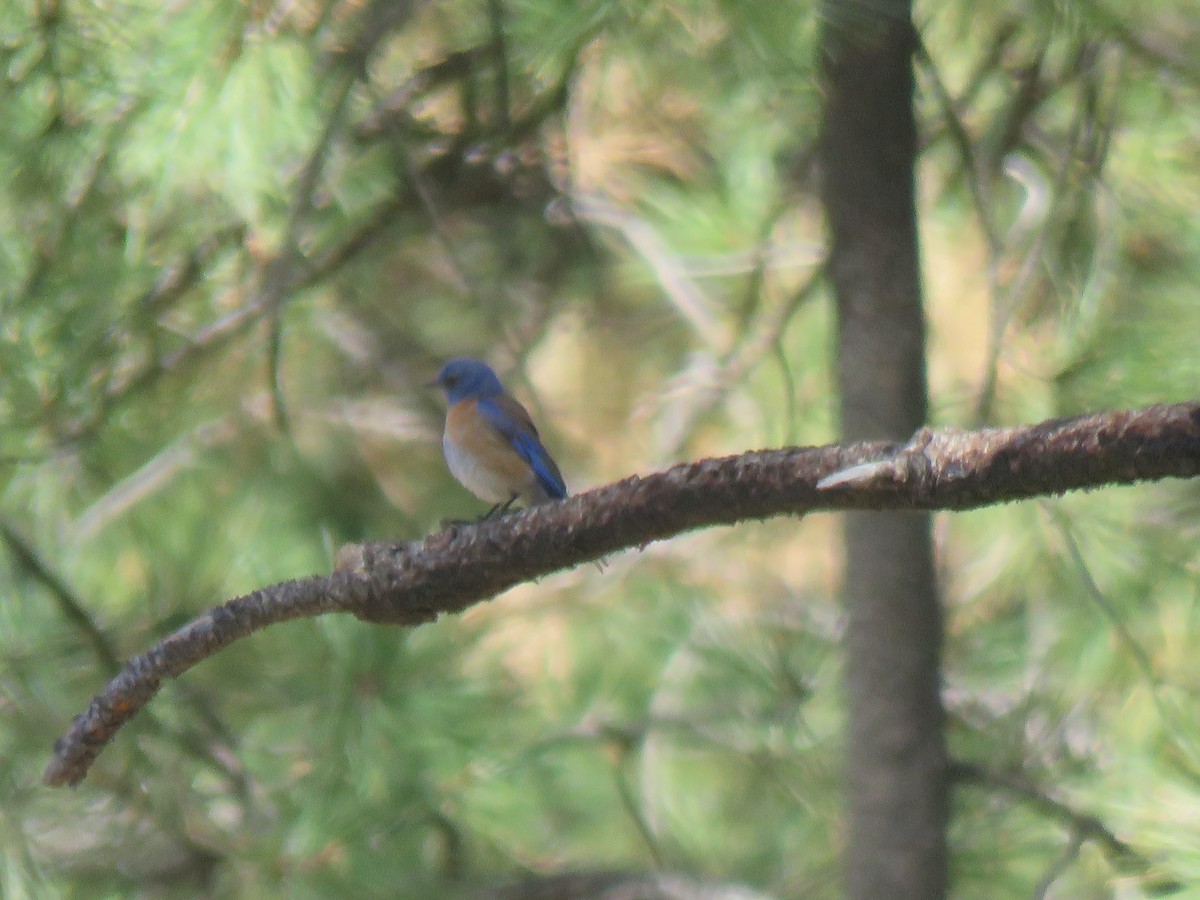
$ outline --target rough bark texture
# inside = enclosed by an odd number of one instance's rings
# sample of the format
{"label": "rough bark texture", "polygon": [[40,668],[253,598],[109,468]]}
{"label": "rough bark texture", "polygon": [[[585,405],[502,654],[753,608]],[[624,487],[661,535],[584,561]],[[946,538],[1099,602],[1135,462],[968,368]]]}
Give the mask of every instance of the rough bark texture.
{"label": "rough bark texture", "polygon": [[344,546],[333,575],[303,578],[265,587],[211,609],[126,664],[57,743],[43,780],[50,785],[78,784],[108,741],[155,695],[161,685],[237,640],[275,623],[334,612],[350,613],[366,621],[415,626],[486,600],[518,583],[697,528],[815,511],[964,509],[1069,490],[1150,479],[1200,476],[1200,404],[1183,404],[1054,420],[1031,426],[970,432],[921,430],[908,445],[874,442],[843,446],[768,450],[683,464],[647,477],[634,477],[558,502],[474,525],[449,528],[417,541]]}
{"label": "rough bark texture", "polygon": [[[843,435],[847,440],[902,438],[925,422],[927,400],[924,363],[924,334],[914,193],[916,134],[912,101],[914,36],[909,2],[881,3],[869,8],[849,0],[826,2],[821,62],[826,102],[821,145],[822,193],[831,232],[830,272],[837,299],[839,330],[839,379]],[[845,681],[849,711],[846,769],[850,807],[849,840],[845,862],[849,897],[865,900],[944,897],[946,893],[948,784],[939,679],[942,634],[928,513],[848,514],[845,524],[845,598],[848,608]]]}

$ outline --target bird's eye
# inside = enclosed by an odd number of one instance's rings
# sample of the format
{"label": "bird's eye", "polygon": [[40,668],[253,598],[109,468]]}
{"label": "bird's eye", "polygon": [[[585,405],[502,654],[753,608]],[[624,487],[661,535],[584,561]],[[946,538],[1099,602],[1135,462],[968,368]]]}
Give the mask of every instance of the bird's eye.
{"label": "bird's eye", "polygon": [[447,375],[445,378],[445,382],[448,387],[453,387],[457,385],[460,380],[458,376],[454,375]]}

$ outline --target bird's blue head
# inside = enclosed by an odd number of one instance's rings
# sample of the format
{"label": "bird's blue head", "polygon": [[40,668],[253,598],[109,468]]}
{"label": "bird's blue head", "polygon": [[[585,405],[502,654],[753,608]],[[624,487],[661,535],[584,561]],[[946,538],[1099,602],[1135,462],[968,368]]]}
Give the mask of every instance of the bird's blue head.
{"label": "bird's blue head", "polygon": [[444,391],[450,405],[468,399],[479,399],[496,396],[503,393],[503,387],[493,370],[483,362],[472,358],[457,358],[449,361],[442,367],[434,383]]}

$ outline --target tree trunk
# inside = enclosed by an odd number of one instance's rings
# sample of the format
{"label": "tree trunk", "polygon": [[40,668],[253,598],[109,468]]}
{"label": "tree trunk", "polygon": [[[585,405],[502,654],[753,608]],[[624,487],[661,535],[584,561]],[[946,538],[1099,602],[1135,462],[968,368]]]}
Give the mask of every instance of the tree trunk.
{"label": "tree trunk", "polygon": [[[826,101],[821,144],[822,194],[832,238],[830,272],[837,300],[842,428],[846,439],[882,438],[905,439],[925,422],[927,402],[924,361],[924,338],[914,191],[916,132],[912,103],[914,38],[910,2],[877,3],[868,11],[861,4],[829,0],[823,5],[822,74]],[[853,513],[845,521],[845,592],[849,618],[845,682],[850,716],[847,761],[850,821],[846,865],[849,896],[866,900],[945,897],[946,889],[946,829],[948,792],[939,681],[941,622],[932,557],[930,518],[926,513]]]}

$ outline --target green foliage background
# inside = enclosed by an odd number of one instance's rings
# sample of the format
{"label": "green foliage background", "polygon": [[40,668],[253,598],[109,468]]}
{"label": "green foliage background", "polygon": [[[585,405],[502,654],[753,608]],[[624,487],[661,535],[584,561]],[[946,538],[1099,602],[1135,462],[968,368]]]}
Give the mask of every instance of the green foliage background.
{"label": "green foliage background", "polygon": [[[813,149],[821,103],[813,75],[819,10],[810,4],[702,2],[104,2],[14,1],[0,7],[0,519],[0,894],[12,898],[126,896],[455,897],[529,874],[660,869],[785,897],[836,897],[842,835],[836,521],[827,517],[696,534],[520,588],[468,613],[409,633],[336,618],[274,627],[196,668],[120,735],[78,791],[39,787],[50,744],[121,660],[218,601],[273,581],[326,569],[343,541],[414,537],[480,506],[449,478],[439,457],[440,404],[421,386],[449,354],[486,356],[532,408],[575,491],[700,455],[833,438],[832,342]],[[937,423],[967,426],[1195,398],[1199,372],[1200,21],[1190,0],[1117,4],[1025,2],[919,5],[922,234],[931,331],[930,368]],[[952,836],[955,896],[1135,897],[1199,879],[1199,493],[1189,484],[1164,484],[939,517],[937,530],[947,609],[946,695],[954,754],[998,777],[956,791]],[[1091,814],[1132,849],[1119,854],[1081,824]]]}

